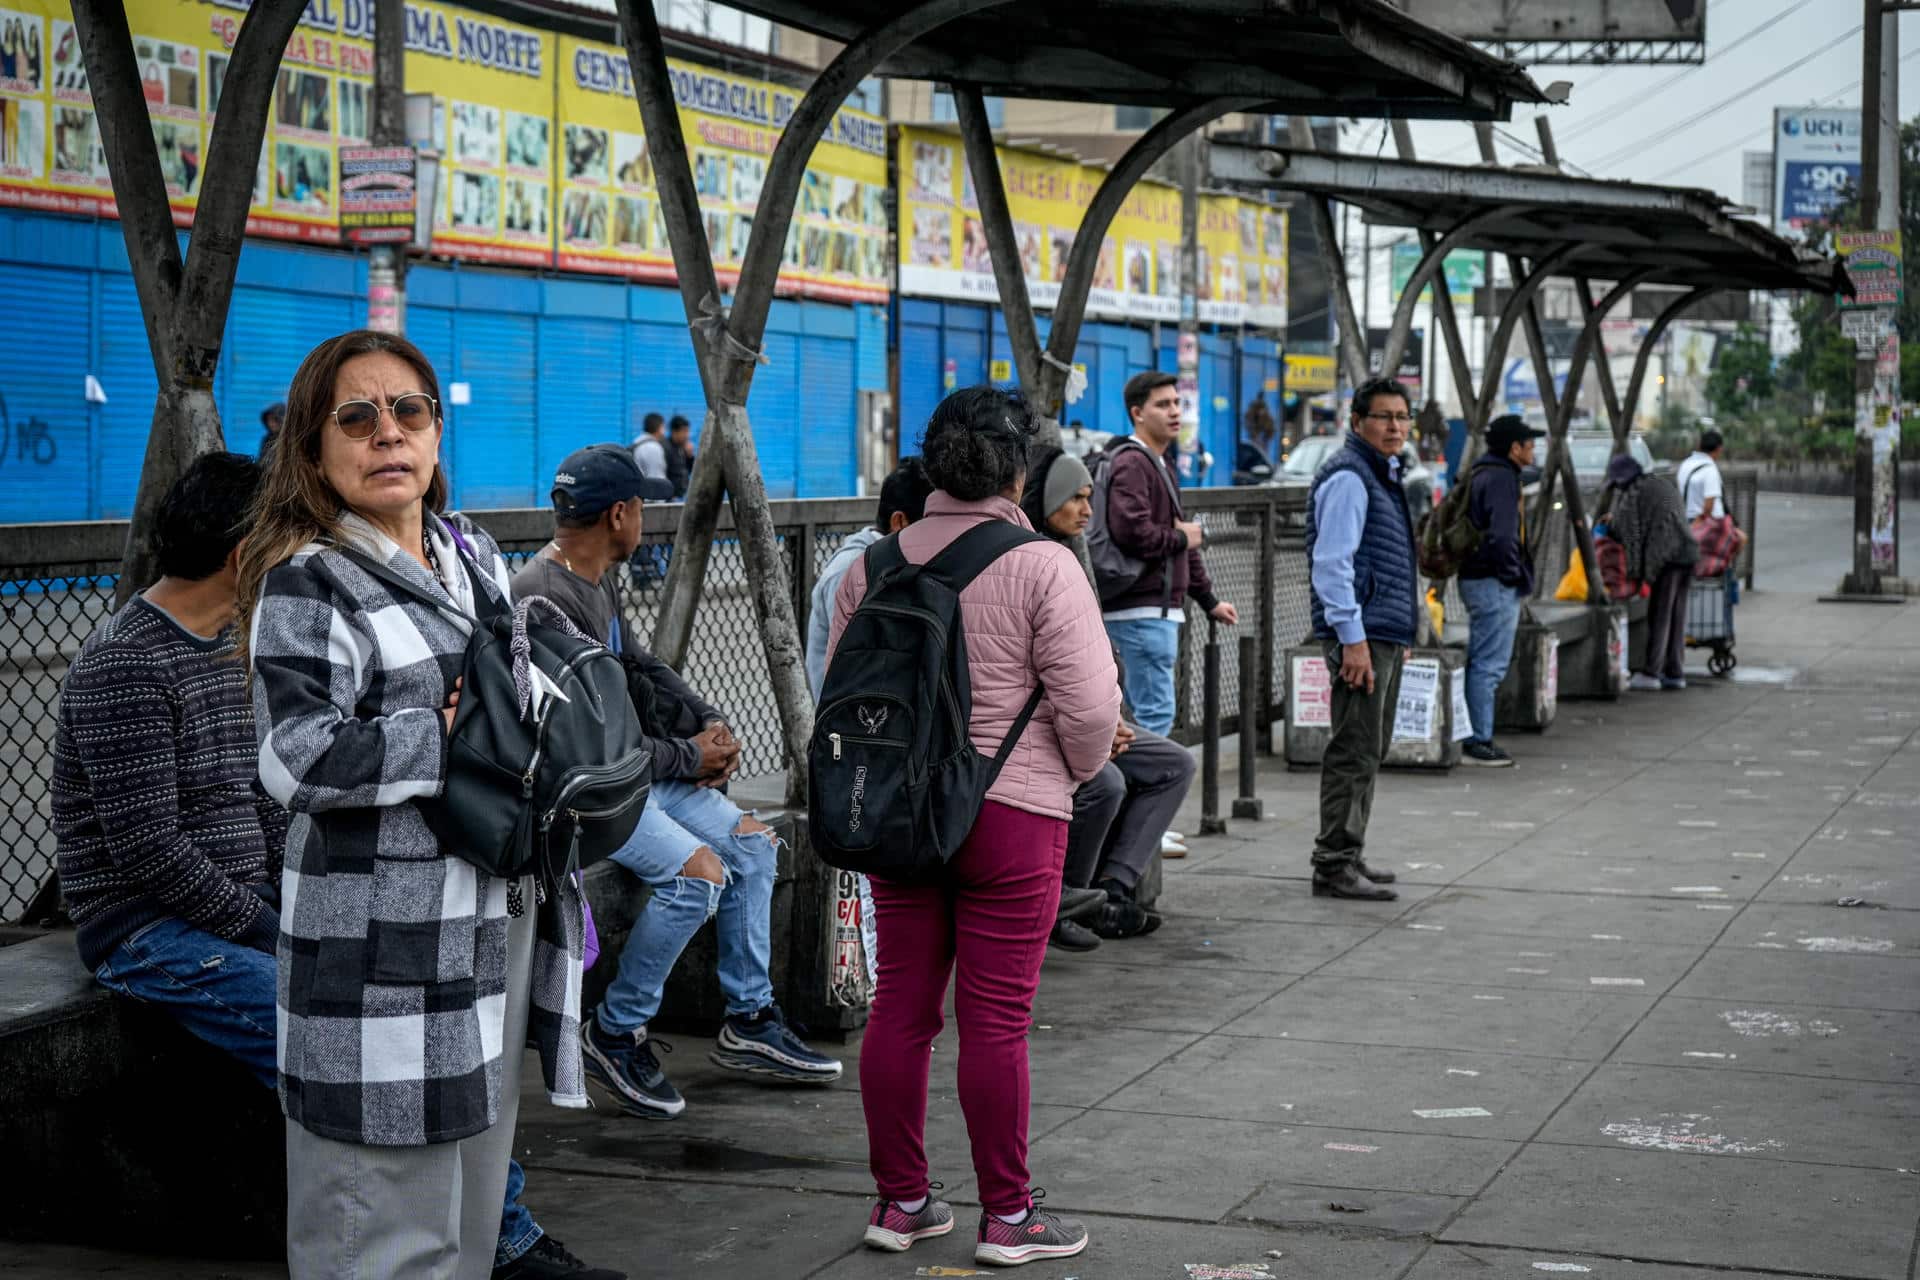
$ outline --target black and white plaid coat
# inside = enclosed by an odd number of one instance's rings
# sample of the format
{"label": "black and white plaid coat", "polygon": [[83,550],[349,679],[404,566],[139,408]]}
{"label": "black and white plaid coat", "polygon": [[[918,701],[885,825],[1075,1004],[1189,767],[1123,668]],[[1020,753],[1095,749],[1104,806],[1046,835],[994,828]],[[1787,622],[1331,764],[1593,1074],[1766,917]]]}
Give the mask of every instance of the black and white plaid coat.
{"label": "black and white plaid coat", "polygon": [[[503,1046],[508,930],[507,881],[486,875],[441,846],[415,803],[442,791],[446,738],[441,710],[462,666],[469,631],[454,619],[384,585],[338,551],[315,543],[268,573],[253,620],[251,645],[262,784],[292,815],[283,874],[277,993],[280,1090],[286,1116],[319,1136],[368,1145],[417,1145],[457,1140],[490,1128],[498,1112]],[[586,1106],[578,1039],[582,935],[579,898],[569,885],[539,907],[528,1038],[540,1052],[549,1095],[558,1106]],[[444,584],[384,535],[350,514],[342,535],[453,605]],[[449,516],[488,573],[470,587],[505,601],[510,585],[495,542],[463,516]],[[458,564],[452,538],[429,522],[442,566]]]}

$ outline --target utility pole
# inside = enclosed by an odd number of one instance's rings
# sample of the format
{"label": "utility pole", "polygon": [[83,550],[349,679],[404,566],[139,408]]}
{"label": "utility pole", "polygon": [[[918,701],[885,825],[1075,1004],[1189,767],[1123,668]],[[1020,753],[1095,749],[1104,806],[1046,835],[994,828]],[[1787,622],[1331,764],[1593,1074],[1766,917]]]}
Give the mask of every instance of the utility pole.
{"label": "utility pole", "polygon": [[1197,309],[1199,278],[1199,190],[1203,144],[1202,131],[1197,130],[1182,143],[1180,157],[1182,238],[1180,260],[1180,314],[1177,353],[1176,387],[1181,407],[1180,455],[1183,472],[1190,468],[1198,440],[1200,420],[1198,381],[1199,362]]}
{"label": "utility pole", "polygon": [[[405,0],[374,0],[374,75],[371,141],[377,147],[405,147],[408,143],[405,126]],[[369,262],[367,328],[403,335],[406,327],[405,300],[406,245],[379,244],[372,248]]]}
{"label": "utility pole", "polygon": [[1901,283],[1899,133],[1897,107],[1898,13],[1886,0],[1866,0],[1863,27],[1861,173],[1857,234],[1839,236],[1839,247],[1863,296],[1843,316],[1856,342],[1853,567],[1840,586],[1839,599],[1882,599],[1883,579],[1898,576],[1899,336],[1895,324]]}

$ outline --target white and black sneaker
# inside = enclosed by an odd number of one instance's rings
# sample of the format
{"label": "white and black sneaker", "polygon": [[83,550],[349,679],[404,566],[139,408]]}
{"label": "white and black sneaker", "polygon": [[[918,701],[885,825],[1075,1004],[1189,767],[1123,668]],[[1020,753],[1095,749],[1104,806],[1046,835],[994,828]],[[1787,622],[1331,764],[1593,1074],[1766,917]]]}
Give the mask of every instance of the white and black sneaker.
{"label": "white and black sneaker", "polygon": [[843,1064],[812,1049],[787,1025],[777,1004],[771,1004],[752,1014],[727,1015],[709,1057],[716,1066],[791,1083],[828,1084],[840,1078]]}
{"label": "white and black sneaker", "polygon": [[671,1052],[669,1043],[649,1039],[646,1029],[617,1035],[602,1030],[594,1013],[583,1019],[581,1034],[584,1070],[612,1093],[624,1111],[644,1119],[669,1120],[685,1110],[685,1100],[666,1077],[654,1048]]}

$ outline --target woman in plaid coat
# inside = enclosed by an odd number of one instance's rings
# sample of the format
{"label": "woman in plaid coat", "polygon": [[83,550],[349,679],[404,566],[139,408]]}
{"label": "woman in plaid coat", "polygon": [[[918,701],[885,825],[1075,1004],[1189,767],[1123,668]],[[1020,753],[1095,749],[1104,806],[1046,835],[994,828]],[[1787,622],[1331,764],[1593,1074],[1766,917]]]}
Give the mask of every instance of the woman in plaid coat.
{"label": "woman in plaid coat", "polygon": [[487,1276],[493,1262],[516,1112],[522,1044],[539,1047],[550,1097],[561,1106],[585,1106],[579,1054],[581,908],[570,881],[539,904],[530,884],[490,877],[440,843],[418,806],[443,790],[447,740],[470,626],[380,583],[337,548],[352,545],[472,617],[479,592],[505,602],[509,583],[493,540],[461,516],[441,516],[448,488],[437,458],[442,429],[436,376],[424,356],[404,339],[361,331],[326,341],[304,360],[290,389],[286,419],[240,565],[239,604],[252,672],[263,786],[292,813],[283,878],[278,984],[280,1094],[287,1119],[290,1265],[293,1276]]}

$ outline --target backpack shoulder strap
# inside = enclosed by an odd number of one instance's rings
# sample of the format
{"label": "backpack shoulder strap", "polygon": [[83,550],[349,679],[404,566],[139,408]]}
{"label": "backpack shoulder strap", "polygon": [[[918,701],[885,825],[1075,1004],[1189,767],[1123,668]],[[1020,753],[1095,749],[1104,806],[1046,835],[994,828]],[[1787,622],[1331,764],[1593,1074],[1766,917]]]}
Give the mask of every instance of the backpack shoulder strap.
{"label": "backpack shoulder strap", "polygon": [[932,559],[925,568],[946,580],[956,593],[961,591],[988,566],[1015,547],[1027,543],[1044,541],[1043,536],[1008,521],[989,519],[968,530]]}
{"label": "backpack shoulder strap", "polygon": [[865,576],[865,594],[870,595],[881,577],[906,566],[907,562],[899,545],[898,534],[892,534],[882,538],[869,545],[862,554]]}
{"label": "backpack shoulder strap", "polygon": [[[330,548],[341,553],[370,575],[390,588],[446,614],[472,621],[446,601],[439,599],[392,570],[386,565],[356,549],[337,542]],[[476,598],[481,590],[476,586]]]}

